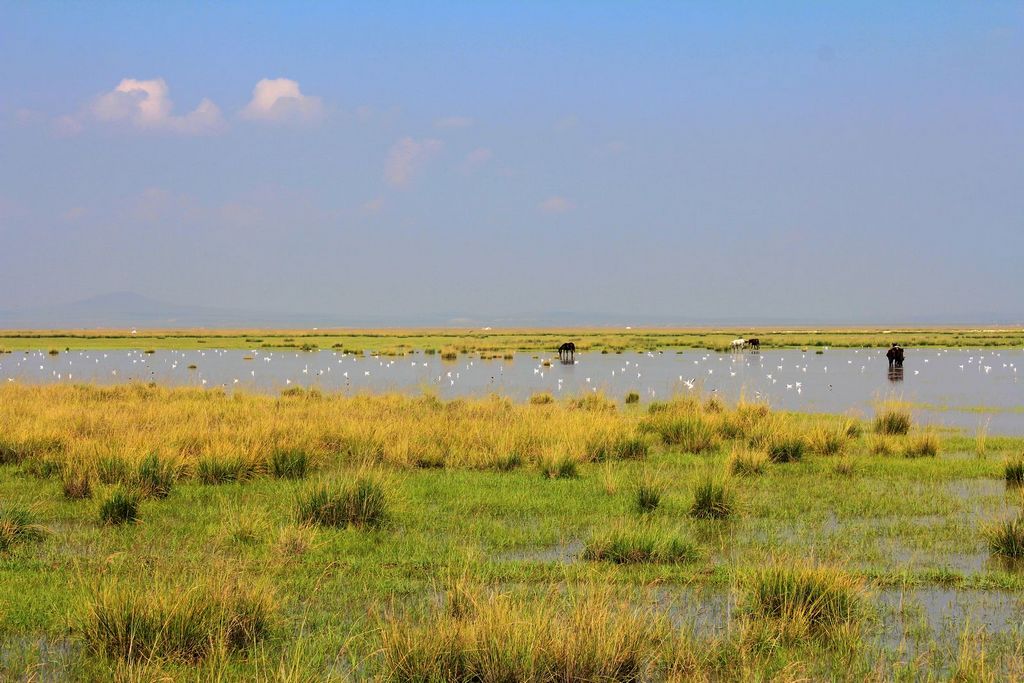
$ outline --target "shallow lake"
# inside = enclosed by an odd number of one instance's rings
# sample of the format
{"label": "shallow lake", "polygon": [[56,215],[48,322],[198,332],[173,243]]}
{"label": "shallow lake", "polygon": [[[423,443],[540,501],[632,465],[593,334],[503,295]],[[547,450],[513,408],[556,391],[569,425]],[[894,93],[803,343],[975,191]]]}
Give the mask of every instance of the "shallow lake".
{"label": "shallow lake", "polygon": [[533,393],[547,391],[558,397],[599,390],[620,401],[628,391],[636,391],[643,401],[667,399],[674,394],[691,392],[716,393],[731,401],[744,394],[750,399],[764,399],[777,409],[841,413],[856,411],[870,417],[873,403],[881,398],[900,397],[915,404],[916,418],[930,424],[974,429],[987,422],[991,434],[1024,434],[1024,387],[1019,383],[1018,370],[1024,362],[1024,351],[1017,349],[909,349],[902,374],[890,373],[883,349],[841,349],[803,352],[795,348],[737,354],[700,351],[607,354],[579,353],[573,365],[560,364],[557,355],[515,354],[513,359],[485,360],[465,355],[452,362],[420,353],[399,357],[379,357],[328,351],[304,352],[262,349],[246,351],[216,349],[146,353],[141,350],[73,351],[50,355],[44,351],[20,352],[0,356],[0,381],[35,383],[121,383],[136,380],[163,384],[276,392],[294,385],[344,393],[431,390],[443,398],[498,393],[523,400]]}

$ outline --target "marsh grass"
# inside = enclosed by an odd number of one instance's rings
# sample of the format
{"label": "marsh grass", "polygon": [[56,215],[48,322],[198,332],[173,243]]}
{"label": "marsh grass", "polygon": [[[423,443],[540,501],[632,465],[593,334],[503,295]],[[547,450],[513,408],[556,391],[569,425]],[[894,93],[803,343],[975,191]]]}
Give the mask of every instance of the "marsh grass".
{"label": "marsh grass", "polygon": [[847,445],[848,439],[845,424],[838,427],[833,427],[829,425],[818,425],[807,432],[806,439],[809,450],[813,453],[825,456],[832,456],[841,454]]}
{"label": "marsh grass", "polygon": [[64,497],[70,500],[78,500],[91,498],[93,494],[93,485],[94,473],[86,466],[77,463],[66,466],[62,469],[61,478],[62,490]]}
{"label": "marsh grass", "polygon": [[594,462],[603,462],[611,460],[641,460],[647,457],[651,446],[645,437],[637,435],[612,433],[593,437],[587,447],[588,459]]}
{"label": "marsh grass", "polygon": [[664,444],[677,447],[684,452],[699,454],[717,449],[722,440],[715,421],[698,412],[681,412],[669,409],[652,412],[640,423],[640,429],[646,432],[656,434]]}
{"label": "marsh grass", "polygon": [[6,552],[18,545],[25,543],[42,541],[48,533],[46,528],[36,522],[33,514],[28,509],[15,507],[0,509],[0,553]]}
{"label": "marsh grass", "polygon": [[330,527],[364,527],[375,528],[386,524],[389,518],[389,494],[383,480],[369,475],[359,475],[352,482],[341,485],[331,482],[320,483],[298,495],[295,507],[297,521],[301,524],[308,524]]}
{"label": "marsh grass", "polygon": [[306,451],[299,449],[275,449],[269,458],[268,469],[271,475],[280,479],[304,479],[311,467],[311,458]]}
{"label": "marsh grass", "polygon": [[550,479],[573,479],[579,477],[578,467],[576,461],[566,456],[559,457],[545,457],[541,462],[541,472],[544,477]]}
{"label": "marsh grass", "polygon": [[91,651],[117,660],[137,662],[164,660],[195,663],[219,652],[236,652],[250,648],[268,635],[275,620],[276,606],[267,586],[254,587],[229,579],[210,579],[187,587],[157,581],[105,583],[90,593],[75,618],[76,630]]}
{"label": "marsh grass", "polygon": [[901,446],[901,455],[906,458],[933,457],[937,456],[941,446],[940,438],[931,430],[908,435]]}
{"label": "marsh grass", "polygon": [[805,560],[776,560],[765,565],[748,570],[741,575],[739,583],[740,598],[738,607],[741,615],[776,634],[783,642],[794,643],[809,638],[831,644],[850,635],[851,631],[864,623],[869,614],[869,606],[863,581],[836,567],[814,564]]}
{"label": "marsh grass", "polygon": [[662,486],[651,477],[646,477],[638,483],[636,490],[636,509],[641,513],[647,513],[652,512],[658,508],[661,502],[664,491]]}
{"label": "marsh grass", "polygon": [[97,463],[97,475],[100,482],[107,485],[113,485],[128,482],[131,476],[129,463],[123,458],[109,455],[100,458]]}
{"label": "marsh grass", "polygon": [[99,518],[104,525],[116,526],[139,521],[139,511],[141,496],[135,489],[122,486],[117,486],[101,503],[99,509]]}
{"label": "marsh grass", "polygon": [[713,472],[706,472],[698,480],[693,489],[693,502],[688,513],[693,517],[705,519],[723,519],[729,517],[735,512],[737,499],[736,492],[732,482],[728,476]]}
{"label": "marsh grass", "polygon": [[912,425],[912,417],[909,407],[903,402],[892,400],[880,403],[876,408],[876,415],[874,421],[874,430],[877,434],[898,436],[908,434]]}
{"label": "marsh grass", "polygon": [[530,396],[529,401],[530,405],[546,405],[553,404],[555,401],[553,395],[547,392],[540,393],[535,393]]}
{"label": "marsh grass", "polygon": [[614,599],[607,590],[594,588],[584,593],[578,588],[566,599],[554,594],[548,600],[528,600],[507,594],[469,596],[459,600],[460,610],[436,609],[421,621],[407,615],[387,615],[380,620],[380,664],[384,679],[405,683],[421,681],[476,681],[542,683],[554,681],[607,681],[638,682],[646,679],[651,671],[663,625],[649,614]]}
{"label": "marsh grass", "polygon": [[631,404],[638,404],[640,400],[640,394],[634,391],[631,391],[626,394],[624,399],[624,403],[628,405]]}
{"label": "marsh grass", "polygon": [[220,457],[216,456],[209,456],[201,458],[197,461],[195,475],[201,484],[214,485],[232,483],[243,483],[257,477],[261,468],[255,462],[239,456]]}
{"label": "marsh grass", "polygon": [[1004,557],[1015,559],[1024,558],[1024,519],[1019,515],[1015,518],[995,522],[983,527],[982,534],[986,541],[991,552]]}
{"label": "marsh grass", "polygon": [[988,431],[989,429],[990,419],[986,419],[978,425],[975,436],[975,454],[979,457],[984,457],[987,452]]}
{"label": "marsh grass", "polygon": [[637,564],[646,563],[669,564],[681,564],[694,561],[700,557],[699,551],[695,545],[673,533],[664,531],[645,524],[617,527],[597,532],[587,541],[583,556],[586,560],[611,562],[617,564]]}
{"label": "marsh grass", "polygon": [[176,477],[176,465],[167,458],[161,458],[157,453],[153,452],[146,456],[140,461],[136,474],[136,483],[140,494],[144,497],[158,498],[166,498],[170,493]]}
{"label": "marsh grass", "polygon": [[848,477],[856,473],[856,461],[848,455],[844,455],[835,461],[833,467],[833,471],[838,475]]}
{"label": "marsh grass", "polygon": [[887,456],[893,454],[895,450],[894,442],[891,438],[881,435],[874,434],[870,438],[868,444],[868,450],[873,455]]}
{"label": "marsh grass", "polygon": [[743,446],[735,445],[732,450],[726,464],[728,470],[732,475],[747,477],[761,475],[766,471],[770,463],[770,458],[764,451],[752,449]]}
{"label": "marsh grass", "polygon": [[1006,460],[1004,464],[1004,478],[1008,486],[1021,486],[1024,482],[1024,457],[1018,456]]}

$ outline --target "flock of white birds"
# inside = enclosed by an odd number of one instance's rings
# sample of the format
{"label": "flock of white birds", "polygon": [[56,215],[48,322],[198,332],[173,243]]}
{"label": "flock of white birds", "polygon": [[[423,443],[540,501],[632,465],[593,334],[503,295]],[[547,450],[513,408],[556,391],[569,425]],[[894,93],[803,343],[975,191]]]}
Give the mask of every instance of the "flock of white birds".
{"label": "flock of white birds", "polygon": [[960,405],[1020,405],[1017,371],[1023,352],[1018,349],[910,349],[898,383],[888,374],[884,349],[825,349],[806,351],[795,349],[735,352],[667,351],[623,354],[579,353],[574,364],[562,365],[555,355],[516,354],[513,360],[483,360],[466,354],[451,362],[422,352],[399,358],[331,351],[302,352],[262,349],[240,350],[105,350],[17,352],[0,356],[0,376],[11,382],[157,382],[162,384],[278,391],[293,385],[345,391],[414,390],[433,385],[446,396],[503,393],[521,397],[540,391],[567,394],[601,390],[616,399],[633,390],[652,400],[683,392],[719,393],[732,400],[742,394],[786,408],[837,411],[858,407],[886,392],[910,393],[917,402],[944,401]]}

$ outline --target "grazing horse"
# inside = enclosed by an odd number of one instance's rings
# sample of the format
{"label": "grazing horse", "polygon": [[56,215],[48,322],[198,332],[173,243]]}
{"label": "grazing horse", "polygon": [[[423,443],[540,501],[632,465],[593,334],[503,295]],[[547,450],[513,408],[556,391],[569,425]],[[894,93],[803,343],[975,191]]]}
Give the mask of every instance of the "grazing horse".
{"label": "grazing horse", "polygon": [[748,347],[753,350],[759,350],[760,344],[759,338],[750,338],[745,341]]}
{"label": "grazing horse", "polygon": [[744,347],[746,343],[746,340],[742,338],[737,338],[732,341],[730,346],[732,351],[741,351]]}
{"label": "grazing horse", "polygon": [[565,364],[574,363],[574,356],[576,348],[574,342],[566,342],[561,345],[558,350],[560,359]]}

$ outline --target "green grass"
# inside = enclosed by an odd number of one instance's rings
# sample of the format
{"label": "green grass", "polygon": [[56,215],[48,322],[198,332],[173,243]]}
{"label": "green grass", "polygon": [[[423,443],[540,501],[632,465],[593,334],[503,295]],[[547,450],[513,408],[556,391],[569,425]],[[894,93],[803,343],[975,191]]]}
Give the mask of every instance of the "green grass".
{"label": "green grass", "polygon": [[1020,457],[1016,457],[1008,460],[1004,464],[1004,478],[1007,484],[1013,486],[1019,486],[1024,484],[1024,458]]}
{"label": "green grass", "polygon": [[983,534],[992,553],[1005,557],[1015,559],[1024,558],[1024,520],[1019,516],[1014,518],[993,523],[983,529]]}
{"label": "green grass", "polygon": [[850,634],[850,628],[858,626],[868,617],[868,602],[862,581],[835,567],[815,565],[803,560],[783,559],[746,572],[740,579],[740,611],[757,625],[770,629],[785,641],[796,642],[808,637],[829,642]]}
{"label": "green grass", "polygon": [[583,556],[586,560],[611,562],[618,564],[639,564],[643,563],[678,564],[692,562],[699,558],[700,553],[695,544],[672,533],[667,533],[650,526],[638,526],[625,528],[616,528],[596,533],[587,543]]}
{"label": "green grass", "polygon": [[762,347],[800,348],[807,347],[888,347],[895,339],[907,346],[1020,348],[1024,343],[1024,328],[1009,327],[1001,330],[975,330],[948,328],[856,329],[722,329],[704,328],[611,330],[578,328],[469,331],[462,329],[356,330],[350,331],[298,330],[142,330],[134,336],[127,330],[86,331],[9,331],[0,335],[0,347],[14,351],[48,349],[131,349],[150,350],[283,348],[298,350],[303,348],[340,349],[390,353],[411,349],[435,350],[445,348],[468,353],[503,353],[507,351],[554,352],[565,339],[573,339],[581,352],[696,348],[701,349],[722,349],[738,335],[759,337]]}
{"label": "green grass", "polygon": [[912,417],[909,408],[905,405],[894,402],[879,405],[874,422],[874,430],[877,434],[888,435],[905,435],[909,432],[912,425]]}
{"label": "green grass", "polygon": [[298,522],[330,527],[379,527],[387,522],[389,515],[388,495],[383,484],[378,480],[363,476],[348,484],[321,483],[300,494],[296,503],[296,517]]}
{"label": "green grass", "polygon": [[46,528],[36,522],[34,516],[29,510],[20,508],[0,509],[0,553],[6,552],[21,544],[41,541],[47,534]]}
{"label": "green grass", "polygon": [[736,494],[734,486],[729,478],[715,473],[707,473],[702,476],[693,487],[693,502],[689,511],[690,515],[697,518],[712,519],[724,519],[734,514],[736,507]]}
{"label": "green grass", "polygon": [[261,641],[270,632],[275,615],[275,606],[266,586],[257,589],[221,579],[210,581],[212,585],[176,586],[154,581],[144,584],[103,584],[88,596],[76,620],[77,631],[84,642],[96,653],[123,661],[175,660],[192,664],[213,655],[244,650]]}
{"label": "green grass", "polygon": [[[37,479],[15,464],[0,466],[0,508],[31,510],[29,522],[51,530],[44,542],[19,542],[0,555],[0,680],[423,680],[505,673],[510,681],[640,673],[641,680],[944,680],[981,662],[994,680],[1012,680],[1018,638],[1008,631],[978,635],[958,614],[929,622],[933,601],[954,599],[969,613],[1001,615],[1024,589],[1024,576],[1009,563],[990,562],[987,530],[1017,505],[1017,491],[1003,491],[1004,460],[992,453],[1024,453],[1024,438],[991,436],[988,457],[975,457],[974,434],[933,433],[941,444],[935,457],[897,458],[914,435],[886,437],[891,454],[872,454],[875,433],[848,438],[841,457],[822,456],[807,447],[801,459],[784,465],[766,464],[766,454],[748,446],[749,435],[768,417],[736,419],[737,436],[700,455],[652,440],[645,458],[590,459],[589,448],[611,431],[581,432],[581,443],[559,442],[549,451],[508,436],[500,423],[496,449],[486,457],[449,459],[445,468],[418,469],[411,462],[364,448],[366,434],[345,433],[332,421],[323,451],[306,441],[273,440],[256,460],[263,469],[243,485],[209,486],[197,474],[196,463],[213,452],[251,453],[247,443],[184,439],[204,434],[197,419],[159,451],[160,462],[180,463],[169,497],[134,500],[140,523],[105,526],[96,513],[118,486],[100,481],[100,461],[120,462],[110,480],[132,488],[144,448],[83,450],[82,466],[93,474],[93,501],[64,497],[62,479]],[[323,484],[328,504],[311,506],[325,521],[347,518],[344,492],[366,474],[369,461],[386,494],[386,524],[325,524],[298,514],[299,503]],[[732,470],[737,453],[757,459],[759,474],[732,478],[733,506],[728,522],[689,515],[698,488]],[[221,627],[239,613],[220,598],[244,593],[271,596],[255,637],[232,640]],[[313,481],[273,476],[270,457],[279,445],[317,459]],[[816,559],[839,572],[839,579],[747,578],[770,567],[819,569]],[[559,446],[574,450],[575,478],[550,480],[539,475],[544,455],[557,459]],[[772,428],[805,436],[820,422],[841,430],[845,417],[796,415]],[[0,434],[20,445],[46,433],[0,419]],[[541,421],[579,418],[558,404],[521,407]],[[431,437],[461,407],[446,404],[422,418]],[[658,505],[640,514],[642,485],[657,493]],[[452,577],[467,577],[473,588],[453,598]],[[1013,528],[999,533],[1001,547],[1022,546]],[[648,413],[620,408],[612,415],[639,423]],[[62,424],[104,426],[96,415]],[[846,461],[857,464],[851,473],[838,477],[833,468]],[[516,453],[515,466],[498,467],[499,458]],[[228,429],[231,420],[217,418],[216,430]],[[910,648],[928,655],[905,659]]]}
{"label": "green grass", "polygon": [[293,450],[277,449],[271,455],[269,461],[269,470],[273,477],[288,479],[304,479],[311,467],[310,456],[304,450]]}
{"label": "green grass", "polygon": [[99,517],[101,522],[106,525],[117,526],[139,521],[140,494],[134,489],[117,486],[101,503],[99,509]]}

